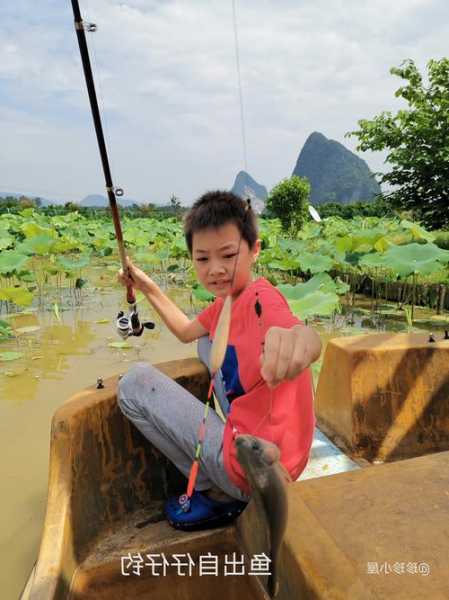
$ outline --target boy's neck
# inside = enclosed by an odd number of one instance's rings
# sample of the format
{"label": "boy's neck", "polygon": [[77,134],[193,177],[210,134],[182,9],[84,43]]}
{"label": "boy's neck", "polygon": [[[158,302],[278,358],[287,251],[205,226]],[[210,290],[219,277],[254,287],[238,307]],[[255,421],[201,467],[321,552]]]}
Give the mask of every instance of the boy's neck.
{"label": "boy's neck", "polygon": [[235,301],[242,293],[244,291],[252,284],[254,280],[253,275],[254,274],[250,273],[248,280],[246,284],[237,294],[233,294],[232,297],[232,301]]}

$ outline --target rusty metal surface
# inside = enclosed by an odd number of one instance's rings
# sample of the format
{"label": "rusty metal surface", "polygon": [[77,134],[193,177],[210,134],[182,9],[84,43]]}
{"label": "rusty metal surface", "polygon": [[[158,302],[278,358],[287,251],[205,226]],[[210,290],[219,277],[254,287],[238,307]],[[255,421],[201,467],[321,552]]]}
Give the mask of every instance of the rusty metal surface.
{"label": "rusty metal surface", "polygon": [[[36,599],[66,598],[74,572],[101,536],[110,534],[116,525],[130,513],[159,502],[168,494],[181,492],[185,480],[169,461],[153,448],[123,416],[116,403],[117,376],[104,381],[104,389],[87,388],[62,405],[53,418],[51,437],[49,487],[44,530],[30,598]],[[208,377],[206,368],[195,358],[156,365],[165,373],[186,387],[200,399],[204,399],[207,393]]]}
{"label": "rusty metal surface", "polygon": [[[296,483],[289,487],[290,515],[284,550],[284,586],[290,580],[290,589],[302,590],[307,588],[306,598],[353,600],[374,599],[417,600],[424,598],[443,600],[448,598],[449,580],[449,451],[345,473]],[[428,563],[430,575],[412,573],[414,563]],[[377,564],[379,574],[368,572],[375,570]],[[405,570],[401,574],[401,563]]]}

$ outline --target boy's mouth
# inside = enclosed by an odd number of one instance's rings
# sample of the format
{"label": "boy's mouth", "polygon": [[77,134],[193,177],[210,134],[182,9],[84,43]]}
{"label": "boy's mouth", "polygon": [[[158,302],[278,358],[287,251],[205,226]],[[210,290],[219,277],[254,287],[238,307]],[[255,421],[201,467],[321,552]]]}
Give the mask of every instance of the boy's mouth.
{"label": "boy's mouth", "polygon": [[210,285],[214,287],[224,287],[229,284],[229,281],[227,280],[225,281],[221,281],[211,282],[211,284]]}

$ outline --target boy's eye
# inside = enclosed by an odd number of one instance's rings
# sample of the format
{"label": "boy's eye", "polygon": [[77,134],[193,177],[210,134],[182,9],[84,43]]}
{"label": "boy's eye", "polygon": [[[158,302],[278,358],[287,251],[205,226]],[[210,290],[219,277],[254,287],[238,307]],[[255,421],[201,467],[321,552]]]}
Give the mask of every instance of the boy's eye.
{"label": "boy's eye", "polygon": [[224,256],[224,258],[231,258],[235,256],[236,256],[237,253],[232,253],[234,254],[229,254]]}
{"label": "boy's eye", "polygon": [[195,259],[199,262],[207,261],[206,260],[208,259],[205,257],[200,257]]}

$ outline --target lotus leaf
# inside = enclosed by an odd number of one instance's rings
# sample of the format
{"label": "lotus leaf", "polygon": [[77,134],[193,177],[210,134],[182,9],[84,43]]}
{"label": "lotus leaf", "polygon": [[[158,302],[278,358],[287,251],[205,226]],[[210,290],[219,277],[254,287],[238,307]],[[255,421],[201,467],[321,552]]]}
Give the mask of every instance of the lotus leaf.
{"label": "lotus leaf", "polygon": [[344,235],[346,236],[341,236],[337,238],[335,243],[338,250],[338,251],[344,253],[351,252],[354,246],[354,238],[349,235]]}
{"label": "lotus leaf", "polygon": [[34,221],[30,222],[26,222],[21,225],[20,230],[25,234],[26,238],[31,238],[43,235],[46,235],[50,237],[55,239],[58,237],[58,233],[52,228],[44,227],[40,225]]}
{"label": "lotus leaf", "polygon": [[343,281],[338,277],[334,280],[335,288],[336,293],[340,295],[343,294],[347,293],[350,289],[350,285],[347,283]]}
{"label": "lotus leaf", "polygon": [[58,238],[55,243],[54,247],[52,248],[52,252],[57,253],[63,253],[75,250],[81,253],[86,252],[86,245],[81,242],[80,240],[73,237],[64,236],[63,238]]}
{"label": "lotus leaf", "polygon": [[375,244],[374,245],[374,249],[379,252],[383,252],[387,250],[392,244],[391,244],[388,239],[386,235],[377,240]]}
{"label": "lotus leaf", "polygon": [[0,353],[0,361],[11,361],[16,360],[22,357],[24,353],[14,351],[10,351],[8,352],[4,352]]}
{"label": "lotus leaf", "polygon": [[376,252],[374,253],[368,254],[362,257],[359,262],[360,265],[363,266],[378,268],[378,267],[386,269],[390,268],[390,263],[388,259],[384,254],[380,254]]}
{"label": "lotus leaf", "polygon": [[108,344],[108,347],[113,348],[125,350],[126,349],[131,349],[132,347],[129,343],[125,341],[120,341],[122,342],[112,342]]}
{"label": "lotus leaf", "polygon": [[328,256],[303,252],[298,258],[299,258],[301,269],[305,272],[309,271],[312,273],[318,273],[330,270],[334,263],[333,259]]}
{"label": "lotus leaf", "polygon": [[3,320],[0,320],[0,341],[13,337],[13,332],[9,323]]}
{"label": "lotus leaf", "polygon": [[288,284],[276,286],[286,298],[293,312],[299,315],[303,318],[314,315],[320,315],[325,316],[331,314],[339,308],[339,300],[337,294],[331,288],[335,288],[335,284],[330,276],[324,273],[315,276],[305,283],[300,283],[293,286]]}
{"label": "lotus leaf", "polygon": [[3,300],[11,302],[19,306],[29,306],[32,302],[33,298],[33,294],[24,288],[16,287],[10,287],[6,288],[0,288],[0,300]]}
{"label": "lotus leaf", "polygon": [[349,289],[348,285],[340,281],[336,282],[326,273],[315,274],[311,279],[303,283],[297,284],[295,286],[288,284],[282,284],[277,286],[280,291],[287,297],[293,299],[300,299],[306,294],[308,294],[318,290],[325,292],[337,292],[340,288],[342,291],[338,293],[345,293]]}
{"label": "lotus leaf", "polygon": [[449,262],[449,251],[441,249],[432,243],[422,244],[413,243],[405,245],[391,247],[384,255],[389,264],[390,269],[399,275],[403,276],[407,276],[413,273],[424,275],[436,272],[442,268],[442,265]]}
{"label": "lotus leaf", "polygon": [[19,270],[25,263],[29,258],[27,255],[21,254],[15,250],[2,250],[0,257],[0,273],[4,274]]}
{"label": "lotus leaf", "polygon": [[36,215],[34,208],[29,207],[24,209],[19,212],[19,215],[26,218],[31,217],[35,219],[37,217],[37,213]]}
{"label": "lotus leaf", "polygon": [[91,259],[90,255],[81,255],[76,259],[70,259],[63,256],[57,256],[57,262],[62,266],[65,271],[72,271],[80,269],[85,267],[89,265]]}
{"label": "lotus leaf", "polygon": [[287,271],[296,270],[301,267],[298,258],[288,257],[288,256],[280,260],[274,260],[268,264],[269,268],[275,270]]}
{"label": "lotus leaf", "polygon": [[330,315],[340,307],[338,296],[334,293],[324,292],[318,290],[298,300],[287,300],[293,313],[303,319],[311,316],[318,315],[325,316]]}
{"label": "lotus leaf", "polygon": [[169,257],[170,259],[170,252],[168,248],[163,248],[159,250],[156,255],[160,261],[167,260]]}
{"label": "lotus leaf", "polygon": [[14,245],[14,242],[15,238],[11,235],[6,232],[1,232],[0,235],[0,250],[3,250],[9,247]]}
{"label": "lotus leaf", "polygon": [[435,238],[435,235],[427,231],[422,227],[418,224],[407,220],[402,220],[400,224],[401,227],[409,231],[411,235],[413,240],[425,240],[429,242],[433,242]]}
{"label": "lotus leaf", "polygon": [[295,256],[299,253],[305,251],[305,245],[303,241],[298,240],[284,239],[280,239],[278,242],[278,246],[281,250],[285,251],[290,252]]}
{"label": "lotus leaf", "polygon": [[50,253],[53,249],[56,243],[55,239],[45,234],[46,235],[40,235],[26,240],[16,247],[16,251],[17,250],[22,253],[41,255],[46,255]]}

